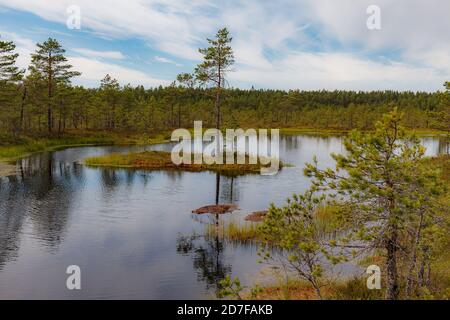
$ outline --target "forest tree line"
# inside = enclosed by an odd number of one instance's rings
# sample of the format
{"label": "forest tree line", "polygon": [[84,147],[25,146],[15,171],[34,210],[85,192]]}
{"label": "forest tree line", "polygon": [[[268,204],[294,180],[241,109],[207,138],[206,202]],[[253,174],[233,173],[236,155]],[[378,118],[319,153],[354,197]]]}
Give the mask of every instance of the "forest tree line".
{"label": "forest tree line", "polygon": [[[120,85],[118,80],[106,74],[96,89],[72,85],[73,78],[80,75],[68,62],[63,49],[56,39],[49,39],[37,46],[27,73],[16,65],[18,55],[13,42],[0,41],[0,133],[10,135],[31,134],[52,135],[72,131],[105,130],[123,132],[156,132],[181,127],[192,127],[194,120],[203,120],[206,126],[215,127],[216,121],[214,99],[214,88],[201,88],[188,85],[186,79],[180,77],[169,86],[146,89],[142,86]],[[395,106],[405,112],[404,125],[409,128],[432,129],[442,129],[442,114],[448,114],[448,90],[435,92],[361,91],[325,91],[275,90],[223,88],[221,102],[221,126],[229,128],[247,127],[342,129],[371,129],[374,122]]]}

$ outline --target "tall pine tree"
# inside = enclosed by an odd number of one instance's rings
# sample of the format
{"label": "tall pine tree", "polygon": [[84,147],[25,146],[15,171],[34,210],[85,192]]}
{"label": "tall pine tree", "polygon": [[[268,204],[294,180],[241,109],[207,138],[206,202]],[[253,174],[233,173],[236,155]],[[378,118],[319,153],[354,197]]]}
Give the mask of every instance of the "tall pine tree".
{"label": "tall pine tree", "polygon": [[221,104],[221,94],[226,82],[225,77],[227,72],[229,72],[231,67],[234,63],[234,56],[232,48],[230,44],[232,40],[226,27],[217,32],[215,39],[207,39],[210,46],[203,49],[199,49],[199,51],[203,56],[203,62],[196,67],[195,72],[197,80],[201,83],[206,85],[210,85],[214,88],[215,98],[216,120],[216,128],[220,130],[221,118],[220,106]]}
{"label": "tall pine tree", "polygon": [[53,99],[54,93],[59,84],[69,84],[72,77],[81,75],[82,74],[76,71],[71,71],[72,67],[71,65],[67,63],[67,59],[64,55],[65,51],[61,46],[57,40],[50,38],[43,43],[38,43],[36,52],[32,56],[32,60],[29,69],[32,74],[36,74],[40,78],[45,80],[47,85],[47,125],[49,133],[51,133],[53,128]]}

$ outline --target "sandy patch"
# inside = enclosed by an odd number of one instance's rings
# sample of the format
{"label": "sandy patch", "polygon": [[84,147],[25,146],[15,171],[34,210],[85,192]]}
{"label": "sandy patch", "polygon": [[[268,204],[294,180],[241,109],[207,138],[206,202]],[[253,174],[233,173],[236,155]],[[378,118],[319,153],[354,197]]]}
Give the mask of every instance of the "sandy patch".
{"label": "sandy patch", "polygon": [[16,172],[16,166],[5,163],[0,162],[0,177],[5,176],[14,175]]}

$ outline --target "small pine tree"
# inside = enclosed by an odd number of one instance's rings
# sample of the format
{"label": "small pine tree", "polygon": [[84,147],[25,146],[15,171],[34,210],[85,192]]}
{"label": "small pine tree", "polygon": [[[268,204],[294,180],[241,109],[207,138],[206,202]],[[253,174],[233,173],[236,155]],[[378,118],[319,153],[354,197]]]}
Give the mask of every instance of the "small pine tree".
{"label": "small pine tree", "polygon": [[325,194],[317,195],[314,187],[302,194],[296,195],[289,199],[286,205],[282,207],[271,206],[260,227],[259,231],[264,241],[259,254],[265,262],[273,262],[284,267],[288,271],[293,271],[303,280],[311,284],[319,299],[324,298],[321,290],[325,274],[325,264],[329,262],[336,264],[344,259],[343,255],[333,253],[329,244],[329,236],[333,233],[337,226],[328,221],[328,224],[324,224],[321,215],[326,208],[327,200]]}
{"label": "small pine tree", "polygon": [[[347,208],[346,220],[350,229],[339,241],[344,246],[354,243],[361,244],[362,248],[368,250],[380,250],[384,253],[386,262],[385,269],[387,274],[385,295],[387,299],[398,299],[400,294],[399,258],[405,257],[407,261],[418,249],[423,240],[422,234],[425,227],[436,226],[435,215],[439,196],[445,192],[445,186],[439,178],[439,173],[423,164],[425,149],[417,138],[406,133],[404,128],[400,124],[403,115],[395,109],[386,115],[376,124],[374,132],[363,134],[355,130],[343,141],[347,153],[331,155],[336,162],[336,169],[329,168],[323,171],[317,167],[317,162],[306,165],[305,174],[309,177],[314,177],[313,186],[318,189],[333,191],[338,201],[342,201]],[[414,236],[410,236],[411,230],[415,230]]]}

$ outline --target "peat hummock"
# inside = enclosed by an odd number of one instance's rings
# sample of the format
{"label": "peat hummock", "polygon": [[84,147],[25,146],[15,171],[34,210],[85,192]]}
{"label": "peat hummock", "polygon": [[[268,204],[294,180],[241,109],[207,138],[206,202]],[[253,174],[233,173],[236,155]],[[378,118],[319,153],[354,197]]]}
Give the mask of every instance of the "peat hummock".
{"label": "peat hummock", "polygon": [[229,213],[238,209],[239,208],[235,205],[231,204],[220,204],[216,205],[210,205],[199,208],[192,211],[192,213],[199,214],[204,214],[208,213],[213,214],[222,214]]}

